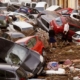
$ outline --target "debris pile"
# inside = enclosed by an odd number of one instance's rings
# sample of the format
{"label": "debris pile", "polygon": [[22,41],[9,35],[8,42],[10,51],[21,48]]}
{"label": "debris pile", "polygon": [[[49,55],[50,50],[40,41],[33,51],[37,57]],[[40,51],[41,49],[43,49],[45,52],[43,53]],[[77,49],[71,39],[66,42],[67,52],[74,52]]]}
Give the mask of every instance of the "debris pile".
{"label": "debris pile", "polygon": [[45,48],[48,48],[49,46],[48,40],[49,38],[48,32],[45,31],[40,28],[38,28],[37,31],[36,35],[38,36],[43,43]]}

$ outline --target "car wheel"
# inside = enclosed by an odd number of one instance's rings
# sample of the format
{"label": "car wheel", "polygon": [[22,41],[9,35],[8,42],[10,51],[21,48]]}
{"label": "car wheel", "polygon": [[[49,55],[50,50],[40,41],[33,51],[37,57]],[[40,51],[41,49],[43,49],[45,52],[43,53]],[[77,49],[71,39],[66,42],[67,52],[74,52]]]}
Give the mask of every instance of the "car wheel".
{"label": "car wheel", "polygon": [[45,56],[46,56],[46,52],[44,48],[42,51],[42,55]]}

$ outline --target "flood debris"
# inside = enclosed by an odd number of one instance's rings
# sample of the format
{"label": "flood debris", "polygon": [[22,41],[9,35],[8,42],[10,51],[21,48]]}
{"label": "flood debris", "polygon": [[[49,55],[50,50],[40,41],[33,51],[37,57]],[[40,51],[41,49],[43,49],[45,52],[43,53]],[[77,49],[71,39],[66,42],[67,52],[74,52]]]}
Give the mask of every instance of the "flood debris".
{"label": "flood debris", "polygon": [[49,44],[48,41],[49,37],[48,32],[45,31],[40,28],[37,28],[37,32],[36,35],[38,35],[40,39],[44,44],[45,48],[49,48]]}

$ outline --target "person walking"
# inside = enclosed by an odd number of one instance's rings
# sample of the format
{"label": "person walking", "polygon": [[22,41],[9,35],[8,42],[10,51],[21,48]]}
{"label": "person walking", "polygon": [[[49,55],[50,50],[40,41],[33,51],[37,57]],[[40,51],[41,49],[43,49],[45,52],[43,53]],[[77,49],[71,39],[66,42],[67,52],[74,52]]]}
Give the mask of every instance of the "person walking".
{"label": "person walking", "polygon": [[52,52],[53,46],[54,43],[55,47],[57,47],[57,43],[55,39],[55,33],[52,27],[51,29],[50,27],[49,32],[49,40],[50,48],[50,52]]}

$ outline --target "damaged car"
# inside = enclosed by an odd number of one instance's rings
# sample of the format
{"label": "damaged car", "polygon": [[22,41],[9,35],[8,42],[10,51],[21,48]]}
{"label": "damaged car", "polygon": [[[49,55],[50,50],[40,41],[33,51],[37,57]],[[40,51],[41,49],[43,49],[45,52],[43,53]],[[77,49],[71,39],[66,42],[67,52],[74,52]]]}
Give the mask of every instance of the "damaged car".
{"label": "damaged car", "polygon": [[21,46],[21,45],[15,43],[10,41],[3,38],[0,38],[0,43],[3,45],[0,45],[0,62],[3,63],[11,64],[20,65],[26,72],[28,76],[29,77],[33,77],[39,75],[40,75],[43,70],[44,63],[44,59],[39,53],[29,49],[29,48]]}
{"label": "damaged car", "polygon": [[[33,25],[36,25],[36,21],[33,15],[29,14],[30,15],[27,15],[23,13],[11,12],[7,12],[7,15],[12,16],[10,17],[14,16],[18,19],[15,21],[24,21],[29,23]],[[34,10],[33,9],[33,11],[34,11]]]}
{"label": "damaged car", "polygon": [[17,43],[24,46],[29,48],[38,52],[42,55],[44,56],[46,52],[45,51],[43,42],[40,40],[38,36],[29,36],[21,39],[19,39],[15,42]]}
{"label": "damaged car", "polygon": [[15,41],[21,38],[24,38],[25,36],[23,33],[15,31],[6,31],[8,32],[3,32],[1,35],[1,37],[5,37],[3,38],[13,41]]}
{"label": "damaged car", "polygon": [[68,38],[70,42],[72,41],[72,37],[76,31],[80,30],[80,22],[69,17],[66,17],[59,15],[54,14],[56,15],[45,14],[47,15],[40,15],[42,16],[37,19],[39,27],[40,27],[45,30],[48,31],[49,31],[49,28],[52,27],[56,34],[58,36],[62,37],[64,26],[64,25],[66,22],[67,19],[69,25],[69,29]]}

